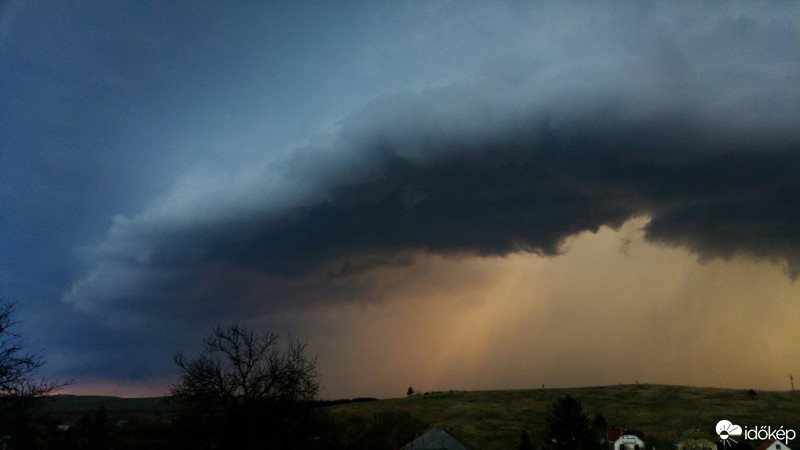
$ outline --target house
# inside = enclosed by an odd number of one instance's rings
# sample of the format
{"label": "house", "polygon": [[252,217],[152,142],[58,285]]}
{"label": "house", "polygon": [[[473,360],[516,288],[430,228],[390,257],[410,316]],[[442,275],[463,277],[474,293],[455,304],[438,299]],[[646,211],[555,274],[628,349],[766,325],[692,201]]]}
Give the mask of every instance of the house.
{"label": "house", "polygon": [[611,429],[607,430],[607,442],[613,442],[623,434],[624,434],[625,430],[621,428],[617,429]]}
{"label": "house", "polygon": [[626,432],[615,439],[613,442],[609,441],[610,447],[611,450],[645,450],[645,445],[644,441],[637,436]]}
{"label": "house", "polygon": [[618,428],[620,429],[611,429],[607,430],[606,441],[609,445],[609,449],[611,446],[618,438],[624,434],[626,430],[622,428]]}
{"label": "house", "polygon": [[420,436],[411,442],[403,446],[400,450],[473,450],[473,447],[457,439],[449,432],[442,428],[437,427]]}
{"label": "house", "polygon": [[782,443],[781,441],[772,439],[774,440],[769,440],[765,442],[760,446],[759,445],[758,450],[792,450],[788,446]]}
{"label": "house", "polygon": [[699,431],[697,428],[691,428],[685,432],[673,442],[673,447],[674,447],[680,450],[716,450],[717,446],[713,439]]}

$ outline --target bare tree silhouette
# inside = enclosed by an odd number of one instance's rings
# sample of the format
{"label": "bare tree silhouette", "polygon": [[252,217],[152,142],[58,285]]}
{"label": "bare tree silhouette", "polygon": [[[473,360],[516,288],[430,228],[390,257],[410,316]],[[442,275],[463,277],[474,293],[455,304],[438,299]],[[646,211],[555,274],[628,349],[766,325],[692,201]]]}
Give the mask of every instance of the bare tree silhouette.
{"label": "bare tree silhouette", "polygon": [[319,391],[318,372],[315,359],[306,357],[306,344],[290,337],[282,350],[279,344],[279,335],[272,333],[258,335],[234,323],[228,329],[216,328],[203,340],[202,353],[197,359],[186,359],[182,353],[176,354],[174,359],[180,370],[180,382],[170,387],[171,399],[178,412],[180,423],[194,433],[203,443],[212,443],[222,448],[262,448],[266,445],[290,448],[303,446],[299,441],[306,437],[312,401]]}

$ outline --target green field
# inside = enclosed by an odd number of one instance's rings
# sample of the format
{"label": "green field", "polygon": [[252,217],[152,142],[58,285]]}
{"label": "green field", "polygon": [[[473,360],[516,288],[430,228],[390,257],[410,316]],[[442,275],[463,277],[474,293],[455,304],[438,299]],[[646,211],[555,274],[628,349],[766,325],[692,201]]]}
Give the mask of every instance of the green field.
{"label": "green field", "polygon": [[[516,449],[522,430],[527,431],[534,445],[539,445],[545,425],[545,417],[556,399],[569,394],[581,401],[585,412],[591,417],[598,413],[603,415],[610,426],[644,431],[648,448],[670,449],[672,441],[687,429],[693,427],[700,428],[708,436],[714,436],[714,425],[723,418],[743,426],[769,425],[774,428],[783,426],[787,429],[800,430],[800,393],[760,391],[753,397],[745,390],[638,384],[584,388],[457,392],[446,392],[369,402],[351,403],[327,407],[332,423],[348,416],[360,415],[368,419],[382,412],[406,412],[430,425],[452,429],[457,437],[479,449]],[[111,418],[134,419],[138,416],[169,416],[169,408],[162,398],[126,399],[122,398],[58,395],[46,404],[46,410],[54,416],[67,418],[95,412],[102,404]]]}
{"label": "green field", "polygon": [[545,426],[545,418],[552,404],[557,398],[570,394],[582,402],[584,411],[591,417],[600,412],[611,426],[635,429],[644,432],[648,448],[671,448],[672,441],[690,427],[698,427],[708,435],[714,435],[715,424],[723,418],[744,426],[767,425],[800,430],[800,396],[789,392],[759,392],[752,398],[743,390],[636,384],[630,385],[579,388],[440,393],[364,403],[340,405],[329,408],[332,416],[354,414],[369,416],[382,411],[406,411],[431,425],[452,429],[457,437],[479,449],[515,449],[523,429],[527,431],[534,445],[538,445]]}

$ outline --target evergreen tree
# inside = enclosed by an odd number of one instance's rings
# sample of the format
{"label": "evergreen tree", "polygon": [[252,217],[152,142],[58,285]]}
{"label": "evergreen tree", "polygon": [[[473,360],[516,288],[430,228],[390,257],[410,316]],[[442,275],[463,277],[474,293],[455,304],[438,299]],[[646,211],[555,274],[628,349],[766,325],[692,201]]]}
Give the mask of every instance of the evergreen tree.
{"label": "evergreen tree", "polygon": [[606,420],[602,414],[597,413],[592,421],[592,426],[595,432],[600,436],[605,437],[608,430],[608,425]]}
{"label": "evergreen tree", "polygon": [[530,442],[528,434],[525,430],[523,430],[521,436],[520,441],[519,450],[533,450],[533,447]]}
{"label": "evergreen tree", "polygon": [[108,421],[106,408],[102,405],[97,410],[89,432],[89,442],[90,440],[89,448],[100,450],[104,450],[108,448],[108,434],[107,421]]}
{"label": "evergreen tree", "polygon": [[587,414],[583,412],[580,401],[568,395],[563,398],[557,400],[553,403],[551,411],[547,418],[547,427],[545,437],[546,448],[553,450],[579,450],[598,449],[600,444],[592,429],[592,424]]}

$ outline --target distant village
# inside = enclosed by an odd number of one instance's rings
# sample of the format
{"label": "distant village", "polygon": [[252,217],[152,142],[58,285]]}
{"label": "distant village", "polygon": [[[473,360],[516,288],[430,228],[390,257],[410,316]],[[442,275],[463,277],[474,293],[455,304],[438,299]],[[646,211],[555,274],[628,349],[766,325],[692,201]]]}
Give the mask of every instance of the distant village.
{"label": "distant village", "polygon": [[[737,442],[730,438],[724,441],[717,436],[712,436],[693,428],[688,430],[674,440],[672,448],[679,450],[792,450],[787,444],[777,439],[770,439],[761,443],[758,447],[754,447],[741,440]],[[401,450],[476,450],[474,447],[454,436],[452,431],[437,427],[424,434],[401,448]],[[606,447],[610,450],[648,450],[646,442],[640,437],[623,428],[608,430],[605,437],[600,437],[598,448]],[[519,450],[523,450],[525,445],[521,445]],[[536,450],[543,450],[540,446]]]}

